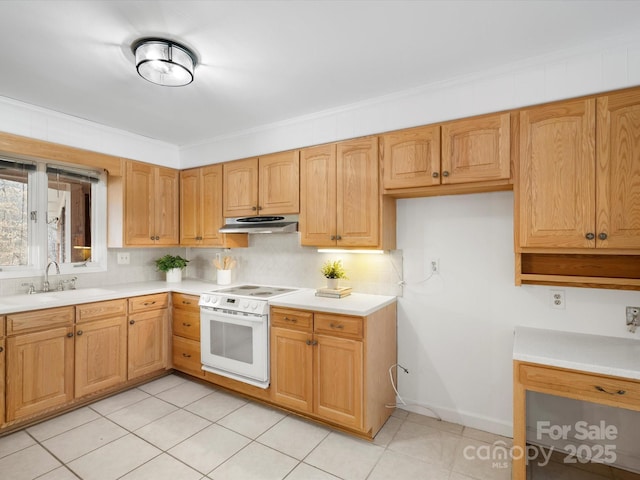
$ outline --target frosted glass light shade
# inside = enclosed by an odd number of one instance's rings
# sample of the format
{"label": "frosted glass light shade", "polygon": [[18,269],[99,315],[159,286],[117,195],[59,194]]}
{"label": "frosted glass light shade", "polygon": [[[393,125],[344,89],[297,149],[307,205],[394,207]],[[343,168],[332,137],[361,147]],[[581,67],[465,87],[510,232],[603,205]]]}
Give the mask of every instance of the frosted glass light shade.
{"label": "frosted glass light shade", "polygon": [[166,86],[185,86],[194,80],[195,56],[189,49],[172,41],[160,39],[142,39],[132,44],[132,49],[135,55],[137,71],[141,77],[155,84]]}

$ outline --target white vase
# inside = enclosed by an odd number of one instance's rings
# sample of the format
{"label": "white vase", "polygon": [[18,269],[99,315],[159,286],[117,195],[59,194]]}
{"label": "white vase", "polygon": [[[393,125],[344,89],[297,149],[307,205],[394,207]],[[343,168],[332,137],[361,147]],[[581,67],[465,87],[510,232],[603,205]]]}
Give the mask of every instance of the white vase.
{"label": "white vase", "polygon": [[217,284],[222,285],[227,285],[231,283],[231,270],[218,269],[217,272]]}
{"label": "white vase", "polygon": [[178,268],[174,268],[169,270],[166,272],[166,281],[170,283],[174,283],[181,282],[182,278],[182,269]]}
{"label": "white vase", "polygon": [[327,288],[332,289],[336,289],[338,288],[339,280],[338,278],[327,278]]}

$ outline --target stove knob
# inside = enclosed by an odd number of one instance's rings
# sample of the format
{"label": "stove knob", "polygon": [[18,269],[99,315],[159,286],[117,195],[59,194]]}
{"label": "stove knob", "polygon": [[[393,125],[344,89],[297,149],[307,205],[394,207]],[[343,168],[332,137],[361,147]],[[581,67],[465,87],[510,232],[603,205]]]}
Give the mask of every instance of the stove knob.
{"label": "stove knob", "polygon": [[202,301],[203,303],[207,303],[210,302],[211,298],[209,295],[203,295],[202,297]]}
{"label": "stove knob", "polygon": [[255,302],[254,301],[251,305],[251,309],[254,310],[256,310],[258,306],[259,305]]}
{"label": "stove knob", "polygon": [[213,296],[210,298],[210,302],[214,305],[219,302],[219,297]]}
{"label": "stove knob", "polygon": [[249,307],[249,302],[247,301],[243,301],[242,304],[242,308],[246,308],[245,309]]}

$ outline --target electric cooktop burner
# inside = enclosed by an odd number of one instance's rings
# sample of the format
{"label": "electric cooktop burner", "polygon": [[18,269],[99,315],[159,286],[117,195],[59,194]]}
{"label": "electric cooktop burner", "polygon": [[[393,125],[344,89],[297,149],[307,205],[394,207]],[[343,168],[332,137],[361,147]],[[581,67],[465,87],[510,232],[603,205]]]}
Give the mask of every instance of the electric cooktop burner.
{"label": "electric cooktop burner", "polygon": [[247,297],[255,297],[268,299],[277,296],[296,291],[296,289],[253,285],[242,285],[216,291],[212,293],[220,294],[233,295]]}

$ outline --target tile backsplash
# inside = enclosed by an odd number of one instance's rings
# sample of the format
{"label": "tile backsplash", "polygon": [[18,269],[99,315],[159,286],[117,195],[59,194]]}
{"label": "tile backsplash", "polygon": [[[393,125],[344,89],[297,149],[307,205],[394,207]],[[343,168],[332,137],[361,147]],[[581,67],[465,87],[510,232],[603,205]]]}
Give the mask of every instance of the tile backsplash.
{"label": "tile backsplash", "polygon": [[[78,274],[77,287],[98,287],[126,283],[156,280],[164,280],[165,274],[156,270],[154,260],[166,254],[180,255],[191,260],[184,276],[216,283],[216,271],[212,263],[216,254],[232,256],[237,262],[237,266],[232,272],[231,283],[252,283],[312,288],[324,287],[326,283],[319,269],[326,260],[341,259],[349,278],[341,281],[341,285],[352,286],[356,292],[402,296],[402,288],[399,284],[402,278],[402,251],[393,251],[380,255],[341,253],[318,253],[316,248],[300,246],[299,234],[267,234],[249,236],[249,248],[227,250],[211,248],[148,248],[108,249],[108,271],[99,273]],[[42,276],[0,280],[0,295],[26,294],[27,288],[22,283],[33,282],[38,290],[42,286]],[[117,252],[130,252],[130,265],[117,265]],[[50,275],[53,287],[59,279],[68,279],[74,275]]]}

